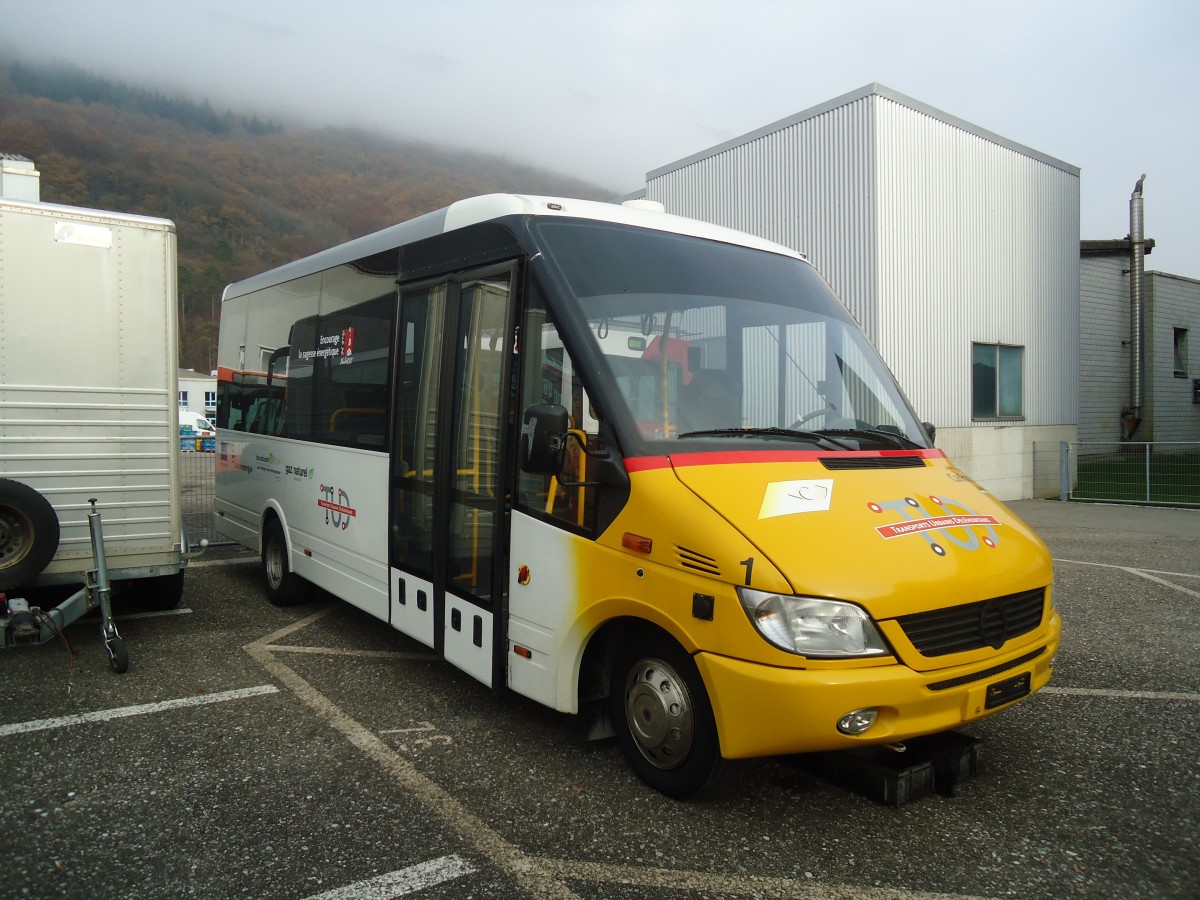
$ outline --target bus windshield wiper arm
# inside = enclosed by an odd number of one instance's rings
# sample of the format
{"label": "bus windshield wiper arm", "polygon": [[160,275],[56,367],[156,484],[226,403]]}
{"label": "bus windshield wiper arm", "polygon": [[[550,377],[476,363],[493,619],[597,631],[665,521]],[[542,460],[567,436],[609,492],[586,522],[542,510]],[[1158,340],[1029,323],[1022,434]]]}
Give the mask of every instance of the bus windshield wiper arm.
{"label": "bus windshield wiper arm", "polygon": [[824,429],[819,432],[823,435],[844,435],[853,437],[868,436],[873,439],[885,440],[903,449],[926,449],[924,446],[899,433],[880,429],[839,429]]}
{"label": "bus windshield wiper arm", "polygon": [[678,435],[679,438],[702,437],[779,437],[795,440],[805,440],[839,449],[855,449],[825,433],[776,427],[766,428],[733,428],[702,430],[685,432]]}

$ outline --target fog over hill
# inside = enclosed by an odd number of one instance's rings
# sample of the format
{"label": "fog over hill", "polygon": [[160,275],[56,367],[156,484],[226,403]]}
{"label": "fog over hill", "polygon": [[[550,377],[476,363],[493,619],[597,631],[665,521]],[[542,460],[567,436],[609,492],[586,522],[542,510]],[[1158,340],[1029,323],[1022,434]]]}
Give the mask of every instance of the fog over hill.
{"label": "fog over hill", "polygon": [[40,172],[42,201],[169,218],[178,228],[179,288],[183,309],[182,364],[204,372],[214,366],[219,299],[226,283],[477,194],[504,190],[609,200],[612,192],[500,157],[396,139],[356,129],[285,127],[271,110],[217,110],[208,103],[95,75],[82,69],[59,65],[37,66],[0,58],[0,151],[32,158]]}

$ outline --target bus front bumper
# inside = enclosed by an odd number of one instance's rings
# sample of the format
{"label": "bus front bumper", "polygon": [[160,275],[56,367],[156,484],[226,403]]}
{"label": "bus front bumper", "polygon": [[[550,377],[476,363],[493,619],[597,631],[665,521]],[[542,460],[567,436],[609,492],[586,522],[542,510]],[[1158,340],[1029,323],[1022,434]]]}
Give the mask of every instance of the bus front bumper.
{"label": "bus front bumper", "polygon": [[[1050,629],[1043,629],[1040,640],[974,665],[921,674],[901,664],[856,668],[824,669],[784,669],[701,652],[695,659],[711,697],[723,756],[730,759],[845,749],[883,742],[899,741],[952,729],[995,713],[1044,687],[1050,679],[1060,637],[1057,614]],[[862,709],[877,709],[875,723],[859,736],[839,732],[838,723],[846,714]],[[1027,691],[1020,679],[1028,674]]]}

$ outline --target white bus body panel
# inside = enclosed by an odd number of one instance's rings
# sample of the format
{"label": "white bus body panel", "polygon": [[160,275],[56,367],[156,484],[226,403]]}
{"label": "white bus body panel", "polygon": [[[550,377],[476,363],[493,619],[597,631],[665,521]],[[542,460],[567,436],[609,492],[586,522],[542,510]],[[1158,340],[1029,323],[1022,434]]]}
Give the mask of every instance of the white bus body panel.
{"label": "white bus body panel", "polygon": [[394,569],[392,573],[392,610],[391,623],[394,628],[431,648],[435,648],[434,590],[431,582]]}
{"label": "white bus body panel", "polygon": [[[271,511],[278,515],[287,536],[292,571],[431,648],[435,646],[433,585],[426,580],[387,567],[388,506],[388,457],[384,454],[281,438],[254,436],[230,440],[233,432],[223,431],[218,443],[218,528],[223,534],[250,546],[258,546],[263,518]],[[443,656],[450,662],[488,686],[492,685],[493,614],[448,592],[445,603]]]}
{"label": "white bus body panel", "polygon": [[48,204],[0,200],[0,476],[26,484],[43,495],[54,508],[60,524],[59,550],[38,581],[74,581],[94,566],[87,517],[91,497],[102,514],[107,567],[114,578],[172,574],[183,566],[177,405],[178,343],[175,228],[171,221]]}
{"label": "white bus body panel", "polygon": [[[579,609],[577,592],[578,576],[574,566],[576,542],[589,542],[562,529],[514,510],[511,517],[511,541],[507,659],[508,684],[512,690],[562,712],[577,712],[576,676],[582,652],[582,638],[570,634]],[[520,584],[522,566],[528,566],[529,578],[526,584]],[[514,646],[524,647],[531,655],[527,658],[514,653]]]}
{"label": "white bus body panel", "polygon": [[235,432],[221,431],[218,441],[217,477],[218,481],[217,526],[224,535],[257,548],[264,514],[274,509],[285,527],[290,553],[290,565],[293,572],[382,620],[388,621],[387,528],[388,457],[384,454],[287,439],[252,435],[230,439]]}
{"label": "white bus body panel", "polygon": [[447,592],[445,606],[444,641],[443,654],[446,660],[489,687],[493,684],[492,672],[493,650],[493,614],[468,601]]}

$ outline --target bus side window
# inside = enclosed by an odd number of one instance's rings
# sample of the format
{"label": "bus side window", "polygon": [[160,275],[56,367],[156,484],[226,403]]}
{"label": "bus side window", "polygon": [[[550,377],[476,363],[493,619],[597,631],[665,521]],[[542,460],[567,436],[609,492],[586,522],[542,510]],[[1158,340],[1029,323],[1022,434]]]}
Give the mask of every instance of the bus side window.
{"label": "bus side window", "polygon": [[570,355],[564,346],[556,326],[547,320],[545,311],[535,309],[528,312],[523,330],[522,362],[523,372],[522,408],[534,404],[560,405],[567,409],[570,427],[575,437],[568,442],[563,471],[557,476],[521,472],[519,479],[519,503],[531,512],[556,519],[575,528],[590,531],[595,527],[596,487],[565,487],[558,482],[575,482],[587,480],[588,459],[582,448],[594,446],[600,430],[600,423]]}

